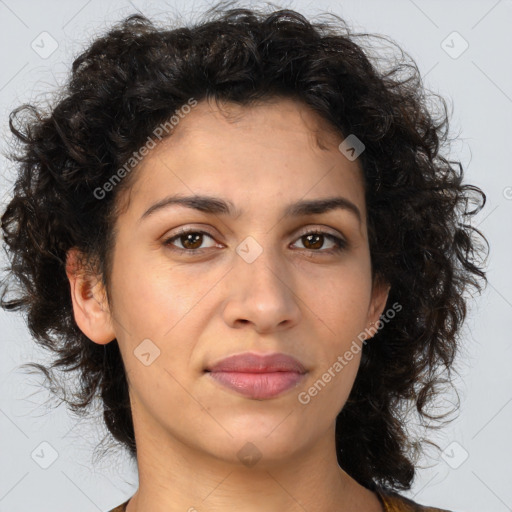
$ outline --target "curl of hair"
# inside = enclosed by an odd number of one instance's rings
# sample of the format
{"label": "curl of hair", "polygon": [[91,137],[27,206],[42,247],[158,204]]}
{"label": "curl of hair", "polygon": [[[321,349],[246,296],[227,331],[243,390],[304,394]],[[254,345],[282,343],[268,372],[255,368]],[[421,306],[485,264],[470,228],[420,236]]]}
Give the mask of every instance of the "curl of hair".
{"label": "curl of hair", "polygon": [[[484,206],[487,196],[477,187],[463,183],[462,164],[446,160],[439,152],[448,134],[448,114],[444,99],[434,94],[427,96],[416,64],[403,52],[388,70],[377,67],[387,61],[374,55],[358,38],[372,37],[389,42],[384,36],[352,33],[338,16],[313,23],[294,11],[284,9],[271,12],[213,7],[198,24],[170,29],[159,28],[143,15],[130,15],[97,39],[73,61],[71,76],[58,103],[48,112],[26,104],[12,111],[9,124],[18,144],[9,158],[16,163],[17,177],[12,197],[0,220],[9,259],[8,275],[2,282],[1,307],[26,312],[29,331],[39,344],[57,356],[50,367],[78,373],[80,388],[64,400],[75,413],[87,409],[95,396],[101,397],[104,420],[110,434],[135,456],[136,448],[125,369],[116,340],[103,346],[89,341],[75,323],[65,266],[67,250],[76,246],[86,257],[84,264],[99,272],[105,285],[109,285],[114,220],[119,213],[118,196],[134,180],[135,170],[99,201],[93,193],[143,145],[156,126],[166,121],[191,98],[234,102],[244,106],[281,96],[304,102],[343,135],[355,134],[366,146],[359,158],[364,172],[372,273],[391,284],[388,304],[399,303],[403,308],[363,348],[361,365],[348,401],[337,417],[336,443],[339,465],[366,488],[410,489],[416,471],[411,451],[417,445],[404,427],[404,404],[414,407],[420,418],[429,420],[429,428],[443,416],[431,416],[426,410],[440,392],[439,384],[451,383],[451,373],[459,345],[459,333],[466,315],[465,292],[470,285],[481,289],[479,279],[487,280],[478,260],[483,247],[476,237],[486,238],[468,222]],[[36,363],[56,391],[56,377]],[[427,103],[433,96],[440,98],[441,112]]]}

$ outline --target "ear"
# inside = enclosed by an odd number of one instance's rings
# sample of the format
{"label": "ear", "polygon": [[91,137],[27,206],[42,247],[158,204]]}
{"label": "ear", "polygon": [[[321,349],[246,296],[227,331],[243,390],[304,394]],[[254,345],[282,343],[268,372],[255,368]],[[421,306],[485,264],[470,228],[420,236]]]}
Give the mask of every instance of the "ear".
{"label": "ear", "polygon": [[373,335],[369,336],[366,336],[366,339],[373,337],[378,330],[378,325],[379,319],[385,308],[391,286],[383,279],[378,275],[373,279],[372,296],[367,318],[367,330]]}
{"label": "ear", "polygon": [[94,342],[100,344],[106,344],[116,338],[115,333],[112,326],[112,322],[105,291],[101,280],[98,276],[86,271],[81,261],[82,253],[74,247],[67,251],[66,260],[66,274],[69,281],[75,321],[82,332],[90,339]]}

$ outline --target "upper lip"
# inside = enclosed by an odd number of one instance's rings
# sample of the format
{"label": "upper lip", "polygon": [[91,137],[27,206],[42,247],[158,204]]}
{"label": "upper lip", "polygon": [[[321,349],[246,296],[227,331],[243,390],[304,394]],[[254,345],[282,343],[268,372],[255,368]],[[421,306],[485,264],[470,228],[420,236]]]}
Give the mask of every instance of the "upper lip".
{"label": "upper lip", "polygon": [[268,354],[264,354],[249,353],[236,354],[223,359],[213,365],[206,368],[206,371],[215,372],[235,372],[258,373],[274,372],[285,371],[301,373],[306,373],[306,369],[296,358],[282,353]]}

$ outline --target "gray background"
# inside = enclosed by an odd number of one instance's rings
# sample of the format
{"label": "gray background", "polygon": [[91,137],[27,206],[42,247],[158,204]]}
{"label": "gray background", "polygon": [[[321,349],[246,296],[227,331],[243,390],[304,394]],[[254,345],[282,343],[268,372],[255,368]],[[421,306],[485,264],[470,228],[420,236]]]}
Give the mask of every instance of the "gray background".
{"label": "gray background", "polygon": [[[512,375],[509,370],[512,354],[508,321],[512,314],[511,258],[512,176],[510,169],[510,142],[512,119],[512,0],[451,1],[399,0],[388,2],[353,0],[349,1],[285,2],[278,4],[311,15],[330,10],[344,17],[354,30],[389,35],[415,59],[429,89],[445,96],[452,110],[451,135],[460,135],[449,156],[462,162],[468,181],[482,187],[489,201],[475,223],[489,239],[491,250],[488,267],[489,284],[484,293],[473,300],[463,334],[463,353],[457,365],[461,378],[456,381],[462,405],[457,419],[432,438],[445,450],[443,457],[432,451],[424,457],[412,490],[403,494],[421,503],[461,512],[504,512],[512,509],[511,460]],[[20,371],[17,366],[28,361],[48,361],[47,355],[35,346],[21,316],[0,310],[1,355],[0,364],[0,512],[48,512],[109,510],[132,495],[137,487],[136,469],[120,449],[99,462],[92,459],[94,447],[106,432],[98,410],[96,419],[77,421],[62,406],[48,411],[43,405],[49,396],[39,379]],[[0,128],[2,132],[2,152],[8,143],[8,113],[22,102],[51,100],[51,92],[64,81],[73,59],[97,33],[105,31],[111,23],[139,10],[156,20],[178,11],[186,18],[212,2],[176,2],[115,1],[107,4],[98,0],[38,1],[0,0]],[[9,196],[12,177],[5,158],[0,159],[0,204],[3,208]],[[57,458],[46,470],[40,466],[52,462],[53,449]],[[59,45],[50,56],[43,53],[52,50],[52,44]],[[459,56],[465,41],[470,46]]]}

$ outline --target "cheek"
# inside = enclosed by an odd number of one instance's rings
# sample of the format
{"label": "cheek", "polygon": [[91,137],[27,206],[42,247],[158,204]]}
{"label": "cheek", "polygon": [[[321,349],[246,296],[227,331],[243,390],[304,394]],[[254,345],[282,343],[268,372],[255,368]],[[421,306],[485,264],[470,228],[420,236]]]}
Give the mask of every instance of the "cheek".
{"label": "cheek", "polygon": [[327,425],[332,424],[345,405],[354,383],[359,366],[360,354],[354,354],[352,360],[340,363],[338,356],[343,357],[344,350],[333,355],[325,365],[319,367],[307,385],[298,396],[299,406],[304,413],[303,418],[304,423],[303,428],[307,428],[306,423],[312,428],[318,428],[318,420]]}
{"label": "cheek", "polygon": [[[171,359],[163,350],[161,356],[148,367],[142,365],[135,361],[128,369],[130,397],[132,412],[141,414],[142,422],[155,421],[160,425],[167,425],[179,432],[186,432],[190,429],[191,418],[195,419],[200,418],[202,413],[201,406],[198,402],[192,399],[187,386],[183,387],[184,375],[179,372],[180,368],[186,370],[186,365],[184,361],[176,361],[174,365]],[[176,411],[181,411],[181,414],[176,414]]]}
{"label": "cheek", "polygon": [[304,287],[300,296],[306,297],[305,303],[314,311],[319,321],[323,321],[333,334],[343,339],[354,335],[354,331],[358,331],[365,326],[371,295],[371,285],[367,275],[354,269],[349,269],[336,273],[332,272],[321,287],[316,286],[313,294]]}
{"label": "cheek", "polygon": [[[173,380],[166,370],[181,381],[187,376],[189,360],[195,344],[204,326],[204,303],[203,298],[220,278],[197,270],[193,276],[184,266],[171,266],[165,263],[139,263],[136,257],[118,259],[113,284],[113,299],[115,310],[115,322],[116,334],[128,369],[134,371],[134,377],[137,381],[136,387],[144,384],[139,373],[146,371],[148,381],[158,388],[164,385],[159,379],[164,381]],[[147,358],[155,360],[149,367],[145,367],[136,357],[142,353],[150,353]],[[158,391],[175,393],[180,390],[171,383],[165,383],[166,388]]]}
{"label": "cheek", "polygon": [[335,413],[341,410],[351,390],[359,368],[361,353],[364,348],[360,336],[366,326],[368,305],[370,300],[369,283],[365,282],[366,277],[361,273],[354,272],[345,275],[340,273],[338,278],[330,281],[328,291],[320,295],[317,303],[311,305],[311,309],[316,312],[317,333],[320,340],[316,350],[318,363],[312,376],[310,387],[306,390],[312,402],[322,403],[325,409]]}
{"label": "cheek", "polygon": [[135,337],[149,337],[153,336],[157,339],[169,335],[169,330],[192,310],[199,300],[204,282],[208,283],[207,276],[200,279],[195,279],[183,272],[179,267],[168,265],[164,261],[157,264],[147,258],[138,257],[134,253],[129,257],[119,257],[114,264],[115,271],[112,281],[112,296],[116,312],[120,320],[130,326],[129,332]]}

